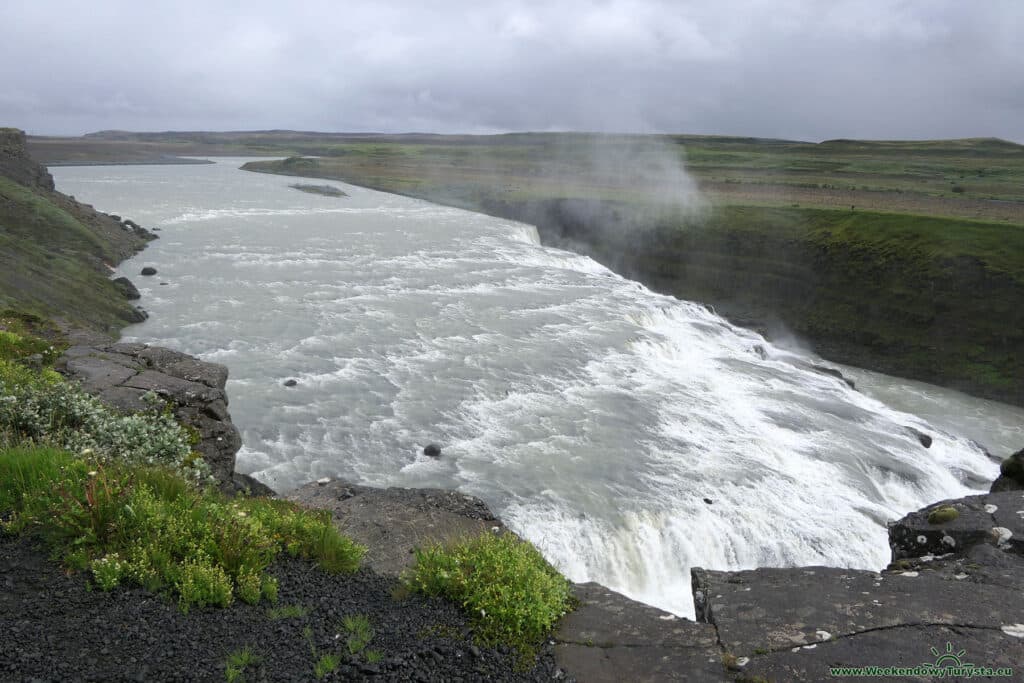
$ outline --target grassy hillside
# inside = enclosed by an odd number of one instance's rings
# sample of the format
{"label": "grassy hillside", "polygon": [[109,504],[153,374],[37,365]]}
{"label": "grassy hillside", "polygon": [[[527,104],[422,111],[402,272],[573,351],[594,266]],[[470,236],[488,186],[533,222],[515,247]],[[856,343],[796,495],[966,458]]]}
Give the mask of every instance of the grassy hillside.
{"label": "grassy hillside", "polygon": [[55,317],[103,331],[114,332],[129,322],[141,319],[140,314],[109,281],[110,265],[115,264],[144,246],[145,239],[123,228],[117,221],[52,190],[52,180],[47,172],[25,156],[21,131],[0,130],[0,180],[0,309],[14,309]]}

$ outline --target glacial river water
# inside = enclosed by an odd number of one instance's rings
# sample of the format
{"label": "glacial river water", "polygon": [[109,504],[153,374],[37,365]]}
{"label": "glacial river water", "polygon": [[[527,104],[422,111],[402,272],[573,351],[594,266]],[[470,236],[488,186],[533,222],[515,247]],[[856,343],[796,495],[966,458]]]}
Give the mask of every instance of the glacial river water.
{"label": "glacial river water", "polygon": [[[176,348],[229,366],[230,411],[244,438],[237,466],[281,492],[326,475],[376,486],[449,487],[478,496],[574,581],[594,580],[680,615],[693,615],[689,568],[725,569],[812,564],[878,569],[889,561],[885,521],[932,502],[986,488],[999,467],[977,444],[1002,457],[1024,445],[1024,410],[859,370],[847,369],[863,392],[808,368],[809,355],[776,347],[749,330],[734,327],[701,305],[658,295],[587,258],[542,246],[531,226],[338,183],[347,198],[321,197],[288,188],[297,179],[240,172],[241,159],[221,159],[211,165],[52,168],[59,190],[160,231],[161,238],[117,270],[137,284],[150,320],[126,329],[124,338]],[[444,447],[439,460],[421,455],[428,442]],[[935,437],[926,450],[905,425]],[[144,264],[159,269],[154,278],[137,275]]]}

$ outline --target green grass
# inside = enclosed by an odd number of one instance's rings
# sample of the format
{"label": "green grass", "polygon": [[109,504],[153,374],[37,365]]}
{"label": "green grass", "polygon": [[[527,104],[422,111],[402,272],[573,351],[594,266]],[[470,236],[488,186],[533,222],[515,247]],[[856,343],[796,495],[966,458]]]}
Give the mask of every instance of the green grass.
{"label": "green grass", "polygon": [[314,560],[327,572],[354,571],[365,549],[336,533],[328,516],[307,511],[281,501],[262,499],[229,499],[214,490],[197,488],[168,469],[119,463],[98,464],[53,448],[17,447],[0,451],[0,508],[14,513],[5,525],[10,531],[41,537],[62,562],[73,569],[91,569],[96,584],[106,590],[125,583],[175,595],[183,612],[194,606],[227,606],[237,598],[250,604],[276,595],[276,582],[264,571],[280,551]]}
{"label": "green grass", "polygon": [[256,655],[249,646],[247,646],[229,654],[225,663],[225,679],[226,683],[245,683],[245,669],[261,662],[261,658]]}
{"label": "green grass", "polygon": [[450,599],[463,607],[474,621],[481,639],[487,643],[507,643],[526,653],[531,652],[551,630],[557,620],[571,608],[570,583],[556,571],[529,542],[520,540],[511,534],[485,534],[447,547],[437,545],[417,550],[415,564],[405,576],[405,582],[411,590]]}
{"label": "green grass", "polygon": [[342,623],[342,629],[346,636],[346,645],[348,653],[350,657],[358,657],[362,655],[372,640],[375,634],[368,618],[364,615],[360,614],[345,616]]}
{"label": "green grass", "polygon": [[314,665],[314,675],[317,680],[321,680],[337,669],[340,663],[340,657],[332,653],[324,653],[319,656]]}
{"label": "green grass", "polygon": [[267,615],[269,619],[276,620],[298,618],[302,618],[308,615],[310,610],[302,605],[286,605],[284,606],[272,607],[267,610]]}

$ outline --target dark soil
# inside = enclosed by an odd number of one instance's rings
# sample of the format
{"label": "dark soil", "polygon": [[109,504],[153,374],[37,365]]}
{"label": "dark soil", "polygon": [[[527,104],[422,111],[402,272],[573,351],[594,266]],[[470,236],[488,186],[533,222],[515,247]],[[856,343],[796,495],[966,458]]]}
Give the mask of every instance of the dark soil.
{"label": "dark soil", "polygon": [[[555,665],[550,645],[545,645],[531,670],[517,670],[519,656],[505,648],[492,649],[474,645],[471,625],[457,607],[446,601],[418,596],[395,599],[396,581],[363,569],[353,575],[330,576],[307,561],[280,559],[270,570],[279,580],[278,606],[302,605],[309,610],[306,616],[271,620],[266,600],[258,606],[236,603],[227,609],[205,608],[182,614],[174,600],[139,589],[118,588],[108,593],[90,587],[87,572],[67,574],[31,541],[0,534],[0,681],[224,681],[227,655],[248,646],[261,662],[244,670],[245,681],[315,681],[313,666],[321,653],[341,654],[341,666],[321,680],[452,681],[537,681],[567,678]],[[376,634],[366,649],[379,651],[383,659],[371,665],[364,656],[348,657],[342,618],[359,614],[367,616]],[[303,633],[310,627],[316,657]]]}

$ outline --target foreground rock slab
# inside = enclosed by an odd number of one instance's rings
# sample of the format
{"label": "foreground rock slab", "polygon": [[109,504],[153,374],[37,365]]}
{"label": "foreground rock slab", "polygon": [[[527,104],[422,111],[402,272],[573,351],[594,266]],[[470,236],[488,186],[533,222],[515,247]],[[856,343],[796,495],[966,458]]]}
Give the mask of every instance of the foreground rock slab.
{"label": "foreground rock slab", "polygon": [[580,605],[561,620],[554,635],[556,661],[559,667],[571,673],[581,681],[596,682],[643,681],[729,681],[734,680],[723,665],[714,627],[680,618],[650,606],[639,603],[596,583],[575,584],[573,592]]}
{"label": "foreground rock slab", "polygon": [[435,543],[446,543],[485,532],[502,531],[506,528],[479,499],[454,491],[435,489],[376,488],[357,485],[339,479],[308,484],[290,493],[286,498],[307,507],[330,510],[338,529],[369,549],[363,561],[377,572],[387,575],[397,575],[414,561],[414,549]]}
{"label": "foreground rock slab", "polygon": [[[1019,680],[1024,674],[1024,516],[1024,494],[1017,490],[938,502],[889,525],[893,562],[886,571],[876,572],[820,567],[722,572],[693,569],[692,580],[698,620],[714,626],[726,656],[749,679],[779,681],[864,680],[834,672],[833,667],[898,667],[945,666],[954,661],[996,671],[990,679],[976,672],[970,678],[989,680]],[[883,680],[931,680],[919,673],[883,676]],[[947,676],[944,680],[965,680],[969,676]]]}
{"label": "foreground rock slab", "polygon": [[227,409],[228,399],[224,390],[228,372],[226,366],[206,362],[173,350],[141,344],[113,343],[87,337],[75,339],[56,365],[69,379],[80,382],[83,389],[118,410],[128,413],[153,409],[142,398],[148,392],[152,392],[171,405],[176,419],[196,430],[199,440],[195,447],[210,466],[213,475],[228,489],[242,487],[266,495],[271,491],[250,479],[234,473],[235,456],[241,445],[241,439]]}

